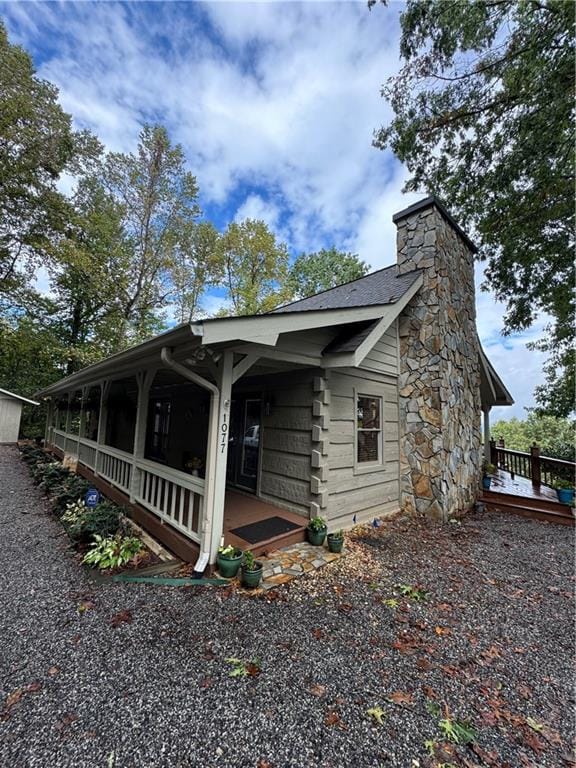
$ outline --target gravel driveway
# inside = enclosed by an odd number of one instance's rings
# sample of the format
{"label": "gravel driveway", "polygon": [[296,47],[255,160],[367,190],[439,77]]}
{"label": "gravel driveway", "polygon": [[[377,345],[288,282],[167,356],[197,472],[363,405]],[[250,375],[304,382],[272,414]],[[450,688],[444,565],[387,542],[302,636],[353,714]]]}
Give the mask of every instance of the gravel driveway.
{"label": "gravel driveway", "polygon": [[[238,768],[422,766],[569,767],[573,725],[573,530],[496,514],[470,517],[462,524],[422,524],[400,519],[348,543],[348,557],[263,599],[241,597],[230,590],[93,584],[78,565],[58,522],[47,514],[46,505],[13,448],[0,448],[0,766],[8,768],[163,768]],[[467,720],[475,732],[468,746],[447,741],[447,730]],[[232,678],[228,656],[259,663],[246,669],[258,675]]]}

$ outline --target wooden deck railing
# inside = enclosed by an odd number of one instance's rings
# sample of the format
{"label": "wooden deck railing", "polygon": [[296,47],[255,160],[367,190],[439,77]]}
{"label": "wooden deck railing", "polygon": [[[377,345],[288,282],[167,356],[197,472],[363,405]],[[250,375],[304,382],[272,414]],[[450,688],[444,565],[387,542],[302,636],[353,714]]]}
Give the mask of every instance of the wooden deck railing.
{"label": "wooden deck railing", "polygon": [[542,484],[552,486],[557,480],[562,479],[574,484],[576,476],[576,463],[550,457],[541,456],[539,447],[535,444],[531,447],[530,453],[517,451],[505,448],[500,440],[498,444],[492,439],[490,446],[491,463],[499,469],[509,472],[513,478],[516,475],[532,480],[533,485],[538,486]]}

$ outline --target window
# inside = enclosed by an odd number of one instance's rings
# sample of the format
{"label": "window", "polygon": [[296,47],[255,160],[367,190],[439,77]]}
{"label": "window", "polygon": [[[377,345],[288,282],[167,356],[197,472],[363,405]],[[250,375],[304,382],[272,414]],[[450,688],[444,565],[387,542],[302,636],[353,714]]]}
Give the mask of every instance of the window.
{"label": "window", "polygon": [[367,465],[382,464],[382,428],[381,424],[382,402],[382,397],[358,394],[356,400],[357,405],[356,410],[357,414],[356,423],[357,465]]}
{"label": "window", "polygon": [[171,401],[167,400],[153,400],[150,405],[152,426],[149,445],[149,456],[154,459],[162,461],[166,461],[167,457],[168,443],[170,424]]}

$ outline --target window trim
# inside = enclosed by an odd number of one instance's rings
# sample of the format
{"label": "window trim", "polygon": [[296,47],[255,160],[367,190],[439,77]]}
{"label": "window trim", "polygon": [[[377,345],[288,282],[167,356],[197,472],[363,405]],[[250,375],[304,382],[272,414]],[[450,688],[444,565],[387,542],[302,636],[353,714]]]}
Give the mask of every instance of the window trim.
{"label": "window trim", "polygon": [[[354,387],[354,443],[353,447],[354,453],[354,474],[363,474],[378,471],[384,469],[384,397],[382,393],[372,392]],[[358,433],[364,430],[358,428],[358,419],[357,415],[358,407],[358,401],[360,397],[367,397],[379,400],[380,404],[380,426],[379,430],[365,430],[370,431],[378,432],[379,436],[378,443],[378,460],[369,462],[362,462],[358,461]]]}

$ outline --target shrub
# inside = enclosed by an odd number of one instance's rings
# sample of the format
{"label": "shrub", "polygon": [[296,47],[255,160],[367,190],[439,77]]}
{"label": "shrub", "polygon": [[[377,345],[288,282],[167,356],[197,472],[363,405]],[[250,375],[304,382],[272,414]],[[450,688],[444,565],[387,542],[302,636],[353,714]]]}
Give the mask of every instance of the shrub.
{"label": "shrub", "polygon": [[61,521],[66,524],[71,526],[77,523],[83,517],[87,510],[82,499],[77,499],[79,500],[67,504],[64,513],[62,514]]}
{"label": "shrub", "polygon": [[21,459],[29,465],[47,461],[48,457],[45,451],[42,449],[32,445],[24,445],[21,450]]}
{"label": "shrub", "polygon": [[48,493],[57,486],[62,484],[63,480],[70,476],[70,471],[57,462],[50,462],[47,464],[37,464],[32,473],[35,481],[42,489]]}
{"label": "shrub", "polygon": [[90,549],[84,557],[82,562],[101,569],[108,569],[120,567],[128,563],[143,547],[142,542],[137,537],[123,537],[119,535],[106,538],[96,534],[95,540]]}
{"label": "shrub", "polygon": [[99,538],[109,538],[115,536],[119,531],[121,527],[121,519],[122,509],[118,507],[110,502],[104,501],[99,504],[93,509],[84,508],[84,513],[69,527],[69,534],[74,540],[87,543]]}
{"label": "shrub", "polygon": [[52,501],[56,514],[63,514],[68,505],[79,499],[83,499],[90,485],[85,479],[77,475],[69,474],[59,485],[55,486],[51,489],[53,493]]}

